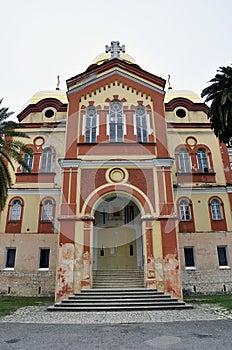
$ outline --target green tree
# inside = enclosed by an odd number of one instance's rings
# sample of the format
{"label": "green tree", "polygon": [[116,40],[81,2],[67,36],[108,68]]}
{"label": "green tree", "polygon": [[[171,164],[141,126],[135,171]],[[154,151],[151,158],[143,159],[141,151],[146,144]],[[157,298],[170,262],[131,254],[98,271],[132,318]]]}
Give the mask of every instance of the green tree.
{"label": "green tree", "polygon": [[0,213],[4,208],[7,200],[8,190],[12,184],[12,178],[10,168],[14,169],[14,162],[25,167],[29,172],[30,169],[24,160],[24,154],[26,153],[31,154],[32,150],[26,146],[26,144],[21,141],[21,138],[28,138],[27,134],[17,129],[22,128],[21,125],[9,119],[13,112],[8,112],[8,108],[1,107],[2,99],[0,99]]}
{"label": "green tree", "polygon": [[206,102],[211,102],[209,110],[208,116],[210,120],[212,128],[215,134],[219,139],[221,141],[225,143],[230,143],[232,136],[232,66],[227,66],[225,67],[220,67],[216,74],[214,78],[209,81],[210,85],[204,89],[201,94],[201,97],[206,97]]}

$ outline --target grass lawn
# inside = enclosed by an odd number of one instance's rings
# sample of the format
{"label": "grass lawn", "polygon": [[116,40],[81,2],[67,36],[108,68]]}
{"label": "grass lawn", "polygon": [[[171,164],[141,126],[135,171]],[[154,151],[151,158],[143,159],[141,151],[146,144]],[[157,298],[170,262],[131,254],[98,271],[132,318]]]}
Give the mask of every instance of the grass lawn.
{"label": "grass lawn", "polygon": [[11,296],[6,296],[2,295],[4,296],[0,296],[0,317],[10,314],[14,312],[19,308],[26,306],[33,306],[50,305],[55,302],[53,297],[31,297]]}
{"label": "grass lawn", "polygon": [[194,307],[194,304],[216,304],[221,306],[227,309],[228,310],[232,311],[232,294],[224,294],[222,295],[194,295],[186,297],[184,297],[184,301],[188,303],[191,303]]}

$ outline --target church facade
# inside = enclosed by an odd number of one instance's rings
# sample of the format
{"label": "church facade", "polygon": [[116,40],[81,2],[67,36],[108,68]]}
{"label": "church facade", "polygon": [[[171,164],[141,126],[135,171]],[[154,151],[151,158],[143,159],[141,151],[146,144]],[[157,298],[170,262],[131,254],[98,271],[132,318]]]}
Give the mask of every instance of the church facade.
{"label": "church facade", "polygon": [[58,301],[83,289],[94,288],[95,271],[127,270],[131,275],[135,271],[143,271],[143,288],[155,288],[182,299],[183,292],[198,293],[231,292],[232,288],[231,262],[232,256],[232,172],[231,168],[232,152],[213,135],[207,116],[208,108],[195,93],[188,91],[175,91],[169,86],[165,92],[165,80],[142,69],[118,42],[111,42],[105,53],[98,56],[86,71],[67,80],[67,91],[54,90],[36,93],[18,116],[19,123],[29,136],[27,143],[33,150],[33,155],[24,157],[32,172],[16,166],[13,185],[9,192],[7,205],[0,219],[0,292],[21,295],[44,295],[53,294]]}

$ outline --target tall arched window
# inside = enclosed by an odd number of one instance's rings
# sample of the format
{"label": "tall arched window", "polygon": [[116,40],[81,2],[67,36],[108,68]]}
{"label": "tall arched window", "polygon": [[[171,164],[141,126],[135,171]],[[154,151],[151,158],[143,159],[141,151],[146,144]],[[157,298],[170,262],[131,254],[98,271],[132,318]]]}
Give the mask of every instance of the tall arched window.
{"label": "tall arched window", "polygon": [[210,201],[210,205],[212,220],[222,220],[223,218],[221,204],[219,200],[215,198]]}
{"label": "tall arched window", "polygon": [[178,153],[179,170],[181,172],[187,173],[191,171],[190,160],[189,154],[187,150],[185,149],[180,149]]}
{"label": "tall arched window", "polygon": [[41,163],[41,171],[44,172],[51,172],[52,164],[52,152],[50,148],[46,148],[46,150],[45,148],[42,154]]}
{"label": "tall arched window", "polygon": [[90,143],[95,143],[96,141],[97,120],[96,110],[97,109],[93,106],[89,106],[86,111],[85,130],[85,142]]}
{"label": "tall arched window", "polygon": [[200,172],[203,173],[207,172],[208,174],[209,169],[207,156],[205,150],[201,149],[198,149],[197,151],[197,155],[198,167]]}
{"label": "tall arched window", "polygon": [[43,222],[52,222],[53,220],[53,206],[54,208],[53,201],[51,199],[47,199],[42,203],[42,207],[41,220]]}
{"label": "tall arched window", "polygon": [[[32,169],[33,163],[33,154],[28,154],[27,152],[24,156],[24,160],[27,165],[28,165],[30,169]],[[24,173],[28,173],[28,170],[24,167],[23,166],[22,172]]]}
{"label": "tall arched window", "polygon": [[187,199],[182,199],[179,203],[179,216],[181,221],[190,221],[191,219],[191,212],[189,202]]}
{"label": "tall arched window", "polygon": [[180,197],[177,203],[179,218],[179,232],[183,233],[190,232],[195,232],[194,214],[193,209],[192,203],[190,199],[185,197],[182,197],[181,199]]}
{"label": "tall arched window", "polygon": [[109,126],[110,128],[109,132],[110,134],[110,142],[122,142],[123,140],[123,106],[121,102],[115,101],[117,102],[111,102],[110,105]]}
{"label": "tall arched window", "polygon": [[146,110],[144,106],[139,105],[139,106],[136,107],[136,127],[137,141],[140,142],[147,142],[148,138],[147,133],[147,119]]}
{"label": "tall arched window", "polygon": [[11,205],[9,221],[12,222],[16,222],[20,221],[21,217],[22,205],[22,203],[20,199],[17,199],[13,200],[13,201]]}

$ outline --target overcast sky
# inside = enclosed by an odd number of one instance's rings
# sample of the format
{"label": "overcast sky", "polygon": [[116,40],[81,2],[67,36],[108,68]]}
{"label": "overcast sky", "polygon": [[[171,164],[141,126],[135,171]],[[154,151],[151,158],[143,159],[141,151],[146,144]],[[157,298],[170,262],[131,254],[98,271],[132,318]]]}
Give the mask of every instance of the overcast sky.
{"label": "overcast sky", "polygon": [[131,55],[142,68],[165,79],[171,73],[171,82],[174,89],[186,90],[192,90],[199,94],[206,85],[207,81],[213,77],[220,66],[229,65],[232,61],[232,0],[226,0],[90,0],[86,1],[76,0],[15,0],[7,1],[0,0],[1,10],[0,30],[1,34],[0,97],[4,98],[4,105],[17,112],[37,91],[55,89],[58,75],[61,79],[61,88],[66,90],[66,80],[71,77],[84,71],[112,40],[117,40],[126,47],[126,52]]}

